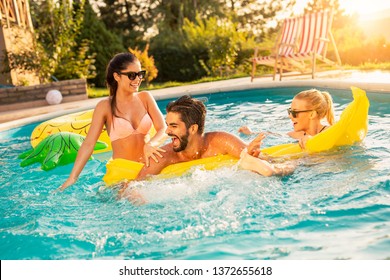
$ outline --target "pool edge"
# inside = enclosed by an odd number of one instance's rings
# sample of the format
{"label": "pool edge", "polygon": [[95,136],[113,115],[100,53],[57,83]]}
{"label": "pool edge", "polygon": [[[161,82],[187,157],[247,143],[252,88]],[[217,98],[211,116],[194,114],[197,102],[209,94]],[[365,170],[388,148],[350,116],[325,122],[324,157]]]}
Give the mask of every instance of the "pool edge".
{"label": "pool edge", "polygon": [[[150,91],[156,101],[174,98],[187,94],[194,96],[205,94],[211,94],[223,92],[228,92],[242,90],[258,89],[284,87],[314,87],[338,89],[350,89],[351,86],[355,86],[367,91],[373,91],[378,93],[389,94],[390,92],[390,83],[359,82],[353,81],[346,81],[334,79],[321,79],[309,80],[305,79],[299,80],[271,81],[273,80],[250,83],[249,78],[239,78],[226,81],[211,82],[194,85],[169,88]],[[92,99],[87,103],[76,108],[67,109],[41,114],[35,116],[25,117],[16,120],[0,123],[0,132],[12,129],[21,126],[33,123],[38,122],[68,114],[77,112],[94,108],[99,100],[104,99],[105,98]]]}

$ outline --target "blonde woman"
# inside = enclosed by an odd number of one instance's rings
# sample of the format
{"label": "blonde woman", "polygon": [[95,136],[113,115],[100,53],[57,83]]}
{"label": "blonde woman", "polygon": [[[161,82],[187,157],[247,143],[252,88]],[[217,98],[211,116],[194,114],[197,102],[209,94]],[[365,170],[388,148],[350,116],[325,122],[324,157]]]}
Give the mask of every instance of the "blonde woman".
{"label": "blonde woman", "polygon": [[[315,89],[311,89],[300,92],[294,96],[290,106],[287,110],[289,117],[292,122],[294,130],[288,133],[289,136],[299,141],[299,144],[304,150],[307,140],[317,134],[322,132],[334,124],[334,114],[333,101],[331,96],[328,92]],[[250,128],[246,126],[239,127],[239,132],[246,134],[253,134]],[[327,120],[327,124],[321,123],[325,119]]]}

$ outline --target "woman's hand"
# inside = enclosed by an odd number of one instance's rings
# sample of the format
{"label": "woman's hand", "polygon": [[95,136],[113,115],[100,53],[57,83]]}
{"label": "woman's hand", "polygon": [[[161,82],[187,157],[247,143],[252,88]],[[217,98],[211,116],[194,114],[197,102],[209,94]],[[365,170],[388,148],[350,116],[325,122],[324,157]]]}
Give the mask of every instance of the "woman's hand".
{"label": "woman's hand", "polygon": [[293,173],[297,166],[297,163],[289,162],[285,162],[287,163],[278,164],[274,164],[274,170],[275,170],[274,174],[277,175],[281,176],[285,176],[289,175]]}
{"label": "woman's hand", "polygon": [[249,127],[247,126],[241,126],[238,130],[238,132],[248,135],[253,134],[253,133]]}
{"label": "woman's hand", "polygon": [[63,191],[67,188],[75,183],[76,183],[77,179],[78,178],[69,177],[68,178],[56,191]]}
{"label": "woman's hand", "polygon": [[262,141],[265,137],[265,133],[261,132],[263,133],[259,133],[259,135],[249,143],[248,148],[248,154],[249,154],[255,157],[258,157],[261,151],[260,149],[262,142]]}
{"label": "woman's hand", "polygon": [[124,199],[124,198],[130,201],[133,205],[138,206],[140,206],[146,204],[147,202],[143,195],[141,193],[137,188],[126,182],[127,183],[122,183],[122,187],[121,188],[118,192],[118,199]]}
{"label": "woman's hand", "polygon": [[305,135],[298,139],[300,140],[298,142],[300,146],[303,150],[306,148],[306,143],[311,137],[312,139],[312,136],[305,134],[307,135]]}
{"label": "woman's hand", "polygon": [[161,158],[163,157],[161,153],[159,152],[166,152],[165,150],[159,147],[155,147],[150,144],[151,143],[146,143],[144,146],[144,160],[147,167],[149,167],[149,158],[151,158],[157,163],[159,162],[157,156]]}

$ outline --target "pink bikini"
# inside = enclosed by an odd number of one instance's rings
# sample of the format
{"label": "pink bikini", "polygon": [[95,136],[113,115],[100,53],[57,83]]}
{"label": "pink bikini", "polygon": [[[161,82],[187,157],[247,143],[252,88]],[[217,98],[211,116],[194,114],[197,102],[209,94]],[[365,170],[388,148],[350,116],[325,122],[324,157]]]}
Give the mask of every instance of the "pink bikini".
{"label": "pink bikini", "polygon": [[148,113],[145,113],[145,114],[141,120],[137,128],[135,130],[134,128],[128,120],[123,118],[113,116],[112,118],[112,122],[109,136],[112,142],[116,140],[125,138],[133,134],[142,134],[146,135],[149,131],[151,128],[153,123]]}

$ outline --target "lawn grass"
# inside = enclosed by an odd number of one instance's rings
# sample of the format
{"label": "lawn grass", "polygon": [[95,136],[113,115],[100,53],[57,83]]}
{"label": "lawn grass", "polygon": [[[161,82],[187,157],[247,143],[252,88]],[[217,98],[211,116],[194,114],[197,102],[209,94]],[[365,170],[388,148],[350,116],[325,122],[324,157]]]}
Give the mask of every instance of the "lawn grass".
{"label": "lawn grass", "polygon": [[[179,82],[173,81],[162,83],[153,83],[148,86],[144,84],[141,85],[140,90],[153,90],[179,86],[195,84],[207,82],[210,82],[230,79],[237,78],[246,77],[249,75],[245,74],[237,74],[233,75],[220,77],[206,77],[195,81],[187,82]],[[107,88],[101,88],[89,87],[87,90],[88,96],[89,98],[93,98],[104,97],[109,95],[109,92]]]}
{"label": "lawn grass", "polygon": [[109,95],[109,92],[107,88],[99,88],[93,87],[89,87],[88,86],[87,91],[88,98],[95,98],[104,97]]}
{"label": "lawn grass", "polygon": [[375,70],[390,71],[390,62],[382,63],[376,63],[366,62],[356,67],[350,66],[351,69],[366,70]]}

